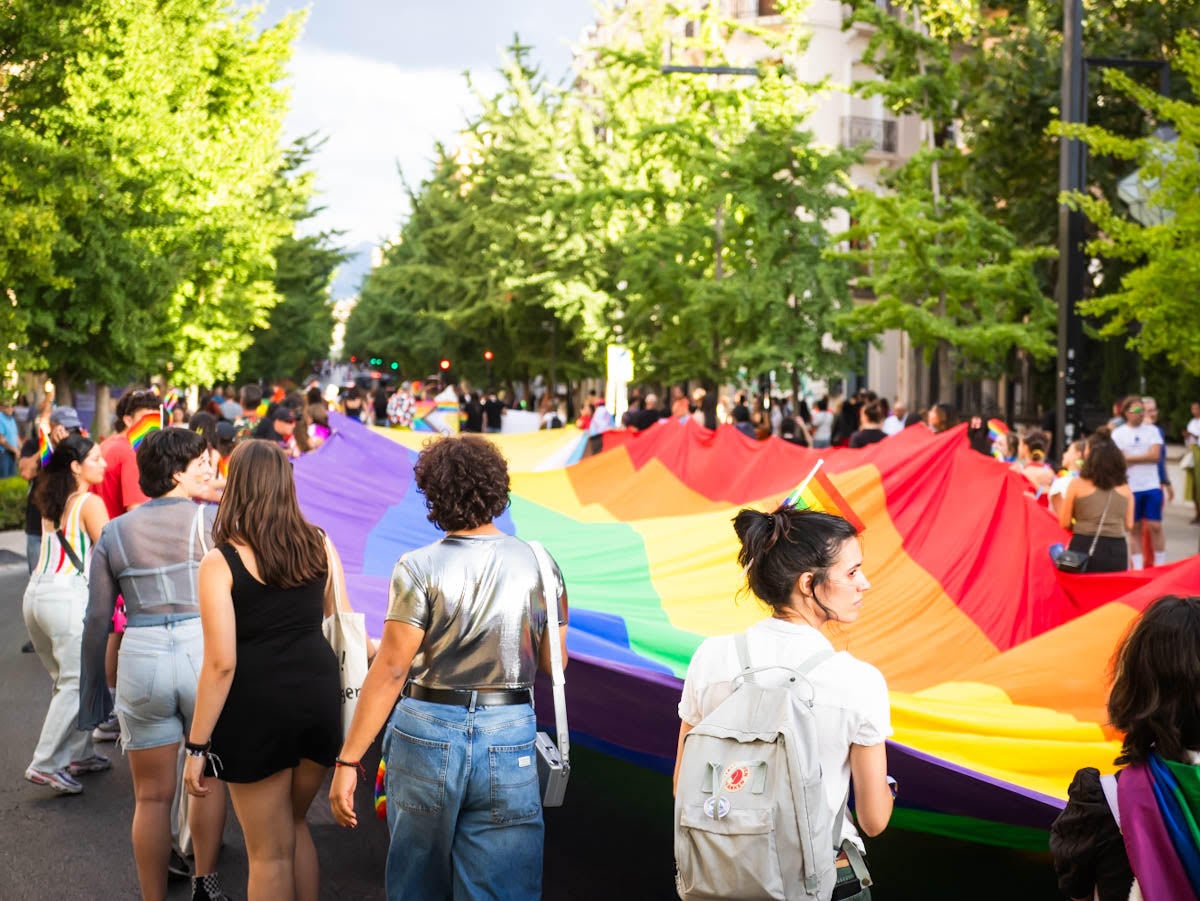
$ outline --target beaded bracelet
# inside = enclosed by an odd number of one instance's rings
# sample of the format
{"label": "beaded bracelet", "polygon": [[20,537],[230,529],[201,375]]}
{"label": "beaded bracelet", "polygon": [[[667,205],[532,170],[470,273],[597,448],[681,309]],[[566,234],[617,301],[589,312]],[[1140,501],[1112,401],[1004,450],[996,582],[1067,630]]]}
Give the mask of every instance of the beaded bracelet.
{"label": "beaded bracelet", "polygon": [[196,757],[206,756],[211,748],[211,739],[207,742],[203,743],[194,743],[189,741],[185,741],[184,746],[185,752],[187,756]]}
{"label": "beaded bracelet", "polygon": [[346,767],[354,769],[365,779],[367,778],[366,771],[361,762],[362,761],[346,761],[337,756],[334,763],[334,767]]}

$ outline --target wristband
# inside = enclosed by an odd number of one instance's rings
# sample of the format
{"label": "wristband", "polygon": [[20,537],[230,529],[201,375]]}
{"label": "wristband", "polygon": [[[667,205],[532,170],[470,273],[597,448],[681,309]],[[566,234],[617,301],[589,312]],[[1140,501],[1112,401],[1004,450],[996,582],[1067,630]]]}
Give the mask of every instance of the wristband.
{"label": "wristband", "polygon": [[361,763],[361,761],[347,761],[337,756],[334,763],[335,768],[338,767],[344,767],[354,769],[365,779],[367,775],[365,769]]}
{"label": "wristband", "polygon": [[211,747],[211,738],[208,742],[202,743],[194,743],[190,741],[185,741],[184,745],[185,753],[189,756],[197,757],[206,755]]}

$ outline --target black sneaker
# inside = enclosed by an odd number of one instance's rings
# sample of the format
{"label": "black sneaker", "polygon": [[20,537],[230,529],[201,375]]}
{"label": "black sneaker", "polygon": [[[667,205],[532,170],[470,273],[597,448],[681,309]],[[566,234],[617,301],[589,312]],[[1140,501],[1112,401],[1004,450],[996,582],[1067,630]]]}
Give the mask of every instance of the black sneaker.
{"label": "black sneaker", "polygon": [[192,901],[231,901],[230,897],[224,893],[217,872],[200,877],[192,877]]}
{"label": "black sneaker", "polygon": [[187,879],[191,878],[192,873],[189,865],[179,852],[173,848],[171,852],[168,864],[168,871],[169,877],[180,879]]}

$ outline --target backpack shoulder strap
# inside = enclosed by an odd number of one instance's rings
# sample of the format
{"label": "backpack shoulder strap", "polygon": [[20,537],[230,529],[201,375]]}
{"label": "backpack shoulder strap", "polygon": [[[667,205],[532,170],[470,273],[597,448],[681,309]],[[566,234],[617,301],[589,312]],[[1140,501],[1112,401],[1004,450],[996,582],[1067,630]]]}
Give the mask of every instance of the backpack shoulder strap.
{"label": "backpack shoulder strap", "polygon": [[1121,820],[1118,802],[1117,785],[1117,779],[1115,774],[1109,774],[1100,776],[1100,784],[1111,813],[1120,831],[1121,828]]}
{"label": "backpack shoulder strap", "polygon": [[796,669],[799,672],[804,675],[808,675],[820,665],[835,656],[835,652],[829,648],[825,648],[815,653],[801,663]]}
{"label": "backpack shoulder strap", "polygon": [[735,647],[738,659],[739,671],[747,681],[752,682],[756,681],[750,661],[747,632],[743,631],[735,634],[734,639]]}

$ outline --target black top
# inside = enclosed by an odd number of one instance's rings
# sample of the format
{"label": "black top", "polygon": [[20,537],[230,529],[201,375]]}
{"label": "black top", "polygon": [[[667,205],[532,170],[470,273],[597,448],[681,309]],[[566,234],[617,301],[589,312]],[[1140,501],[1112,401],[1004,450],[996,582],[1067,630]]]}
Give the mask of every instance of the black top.
{"label": "black top", "polygon": [[[36,483],[36,477],[30,481],[27,497],[25,516],[25,534],[40,537],[42,533],[42,521],[40,513],[34,504],[32,498],[34,487]],[[38,441],[34,438],[28,438],[22,443],[19,453],[19,457],[24,458],[36,454],[38,450]]]}
{"label": "black top", "polygon": [[494,397],[489,397],[484,403],[482,408],[484,417],[488,428],[499,430],[502,426],[502,417],[504,408],[504,404]]}
{"label": "black top", "polygon": [[1050,842],[1060,892],[1072,899],[1093,898],[1093,890],[1098,890],[1099,901],[1126,901],[1131,890],[1133,875],[1120,831],[1112,816],[1100,783],[1100,772],[1094,768],[1085,768],[1078,771],[1069,789],[1067,805],[1051,827]]}
{"label": "black top", "polygon": [[649,428],[655,424],[661,419],[669,415],[667,411],[661,410],[657,408],[651,409],[644,409],[636,411],[630,415],[629,424],[635,429],[641,431]]}
{"label": "black top", "polygon": [[484,409],[479,400],[478,395],[472,392],[464,396],[460,403],[460,408],[466,416],[462,427],[462,431],[474,433],[482,432],[483,426]]}
{"label": "black top", "polygon": [[232,597],[236,622],[237,662],[229,693],[212,735],[212,750],[221,762],[220,777],[235,783],[256,782],[307,759],[331,767],[341,744],[341,701],[339,662],[322,633],[325,577],[295,588],[278,588],[264,584],[252,576],[231,544],[218,546],[232,573]]}
{"label": "black top", "polygon": [[882,441],[887,435],[879,428],[865,428],[857,431],[852,434],[849,441],[850,448],[861,448]]}

